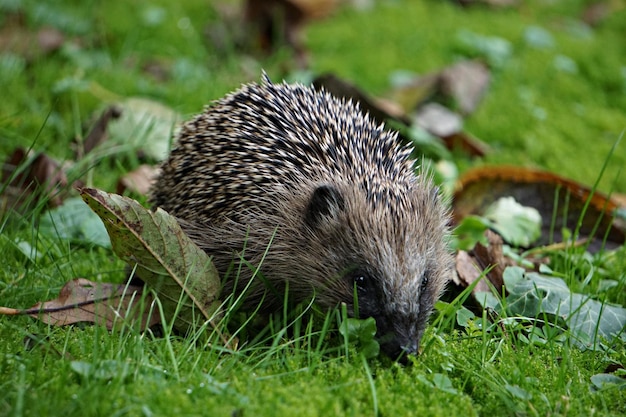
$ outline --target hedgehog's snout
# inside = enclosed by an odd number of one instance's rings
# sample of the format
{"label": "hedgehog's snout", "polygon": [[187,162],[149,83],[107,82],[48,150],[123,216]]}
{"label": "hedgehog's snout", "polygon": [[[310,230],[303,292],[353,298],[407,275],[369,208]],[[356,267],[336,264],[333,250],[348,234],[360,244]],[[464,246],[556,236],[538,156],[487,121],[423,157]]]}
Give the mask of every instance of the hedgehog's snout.
{"label": "hedgehog's snout", "polygon": [[413,325],[403,326],[400,321],[382,320],[378,316],[377,325],[377,340],[379,341],[382,351],[389,357],[402,363],[406,363],[408,356],[417,355],[419,346],[421,332]]}
{"label": "hedgehog's snout", "polygon": [[388,334],[379,339],[382,351],[390,358],[406,365],[409,356],[417,355],[418,351],[419,343],[417,339],[410,339],[400,338],[395,335]]}

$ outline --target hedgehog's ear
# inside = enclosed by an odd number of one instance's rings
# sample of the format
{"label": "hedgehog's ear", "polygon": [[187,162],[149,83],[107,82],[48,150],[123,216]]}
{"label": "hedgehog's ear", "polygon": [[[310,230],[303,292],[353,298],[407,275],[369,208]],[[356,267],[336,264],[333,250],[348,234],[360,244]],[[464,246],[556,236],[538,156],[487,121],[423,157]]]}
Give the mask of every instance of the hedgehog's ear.
{"label": "hedgehog's ear", "polygon": [[324,217],[328,217],[335,218],[339,213],[345,209],[345,202],[343,197],[338,189],[329,185],[323,185],[318,187],[313,191],[305,212],[305,220],[308,225],[312,227],[316,227]]}

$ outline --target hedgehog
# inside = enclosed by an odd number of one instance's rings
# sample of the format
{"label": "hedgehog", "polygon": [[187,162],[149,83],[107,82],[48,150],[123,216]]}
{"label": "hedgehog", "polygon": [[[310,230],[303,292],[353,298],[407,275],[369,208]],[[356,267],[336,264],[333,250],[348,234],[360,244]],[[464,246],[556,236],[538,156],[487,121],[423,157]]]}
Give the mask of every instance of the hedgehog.
{"label": "hedgehog", "polygon": [[345,303],[350,316],[375,319],[377,330],[376,336],[383,351],[394,359],[416,354],[430,314],[451,273],[451,256],[447,247],[449,211],[430,175],[411,158],[413,148],[401,143],[397,135],[362,112],[357,104],[301,84],[273,83],[264,72],[261,82],[247,84],[210,105],[203,112],[182,125],[169,157],[163,164],[151,196],[153,206],[162,208],[178,219],[183,229],[196,244],[211,256],[218,271],[224,275],[239,262],[238,273],[225,281],[223,292],[246,290],[244,306],[268,312],[282,310],[286,298],[296,302],[313,299],[317,305],[329,309]]}

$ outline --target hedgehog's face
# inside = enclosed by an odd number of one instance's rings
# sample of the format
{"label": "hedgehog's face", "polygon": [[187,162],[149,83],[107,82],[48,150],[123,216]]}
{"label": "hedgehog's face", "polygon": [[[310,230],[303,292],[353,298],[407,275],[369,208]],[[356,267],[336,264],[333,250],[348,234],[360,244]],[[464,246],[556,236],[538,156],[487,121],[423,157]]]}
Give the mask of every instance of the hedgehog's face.
{"label": "hedgehog's face", "polygon": [[394,217],[393,212],[376,211],[362,192],[331,186],[321,186],[314,191],[307,209],[305,220],[313,228],[326,235],[325,239],[333,245],[333,259],[327,260],[335,269],[338,280],[331,290],[336,297],[340,293],[340,302],[345,302],[353,313],[361,318],[374,317],[377,325],[377,337],[384,352],[394,359],[417,353],[419,343],[434,304],[444,287],[451,264],[451,258],[446,247],[446,215],[432,190],[419,190],[402,196],[405,206]]}

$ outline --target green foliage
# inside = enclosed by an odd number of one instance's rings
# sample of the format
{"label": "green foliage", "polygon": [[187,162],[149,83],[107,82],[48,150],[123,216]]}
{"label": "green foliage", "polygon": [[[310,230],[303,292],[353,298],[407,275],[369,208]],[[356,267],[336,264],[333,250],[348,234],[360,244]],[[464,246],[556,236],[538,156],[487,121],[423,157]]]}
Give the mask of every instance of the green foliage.
{"label": "green foliage", "polygon": [[494,229],[504,240],[514,246],[521,247],[528,247],[540,237],[542,220],[541,216],[537,210],[531,207],[526,207],[522,206],[511,197],[499,199],[486,209],[484,216],[489,222],[490,227]]}
{"label": "green foliage", "polygon": [[339,329],[340,334],[351,343],[356,343],[360,353],[366,358],[373,358],[379,355],[380,349],[379,344],[374,337],[376,333],[376,321],[371,317],[364,319],[357,319],[345,317]]}

